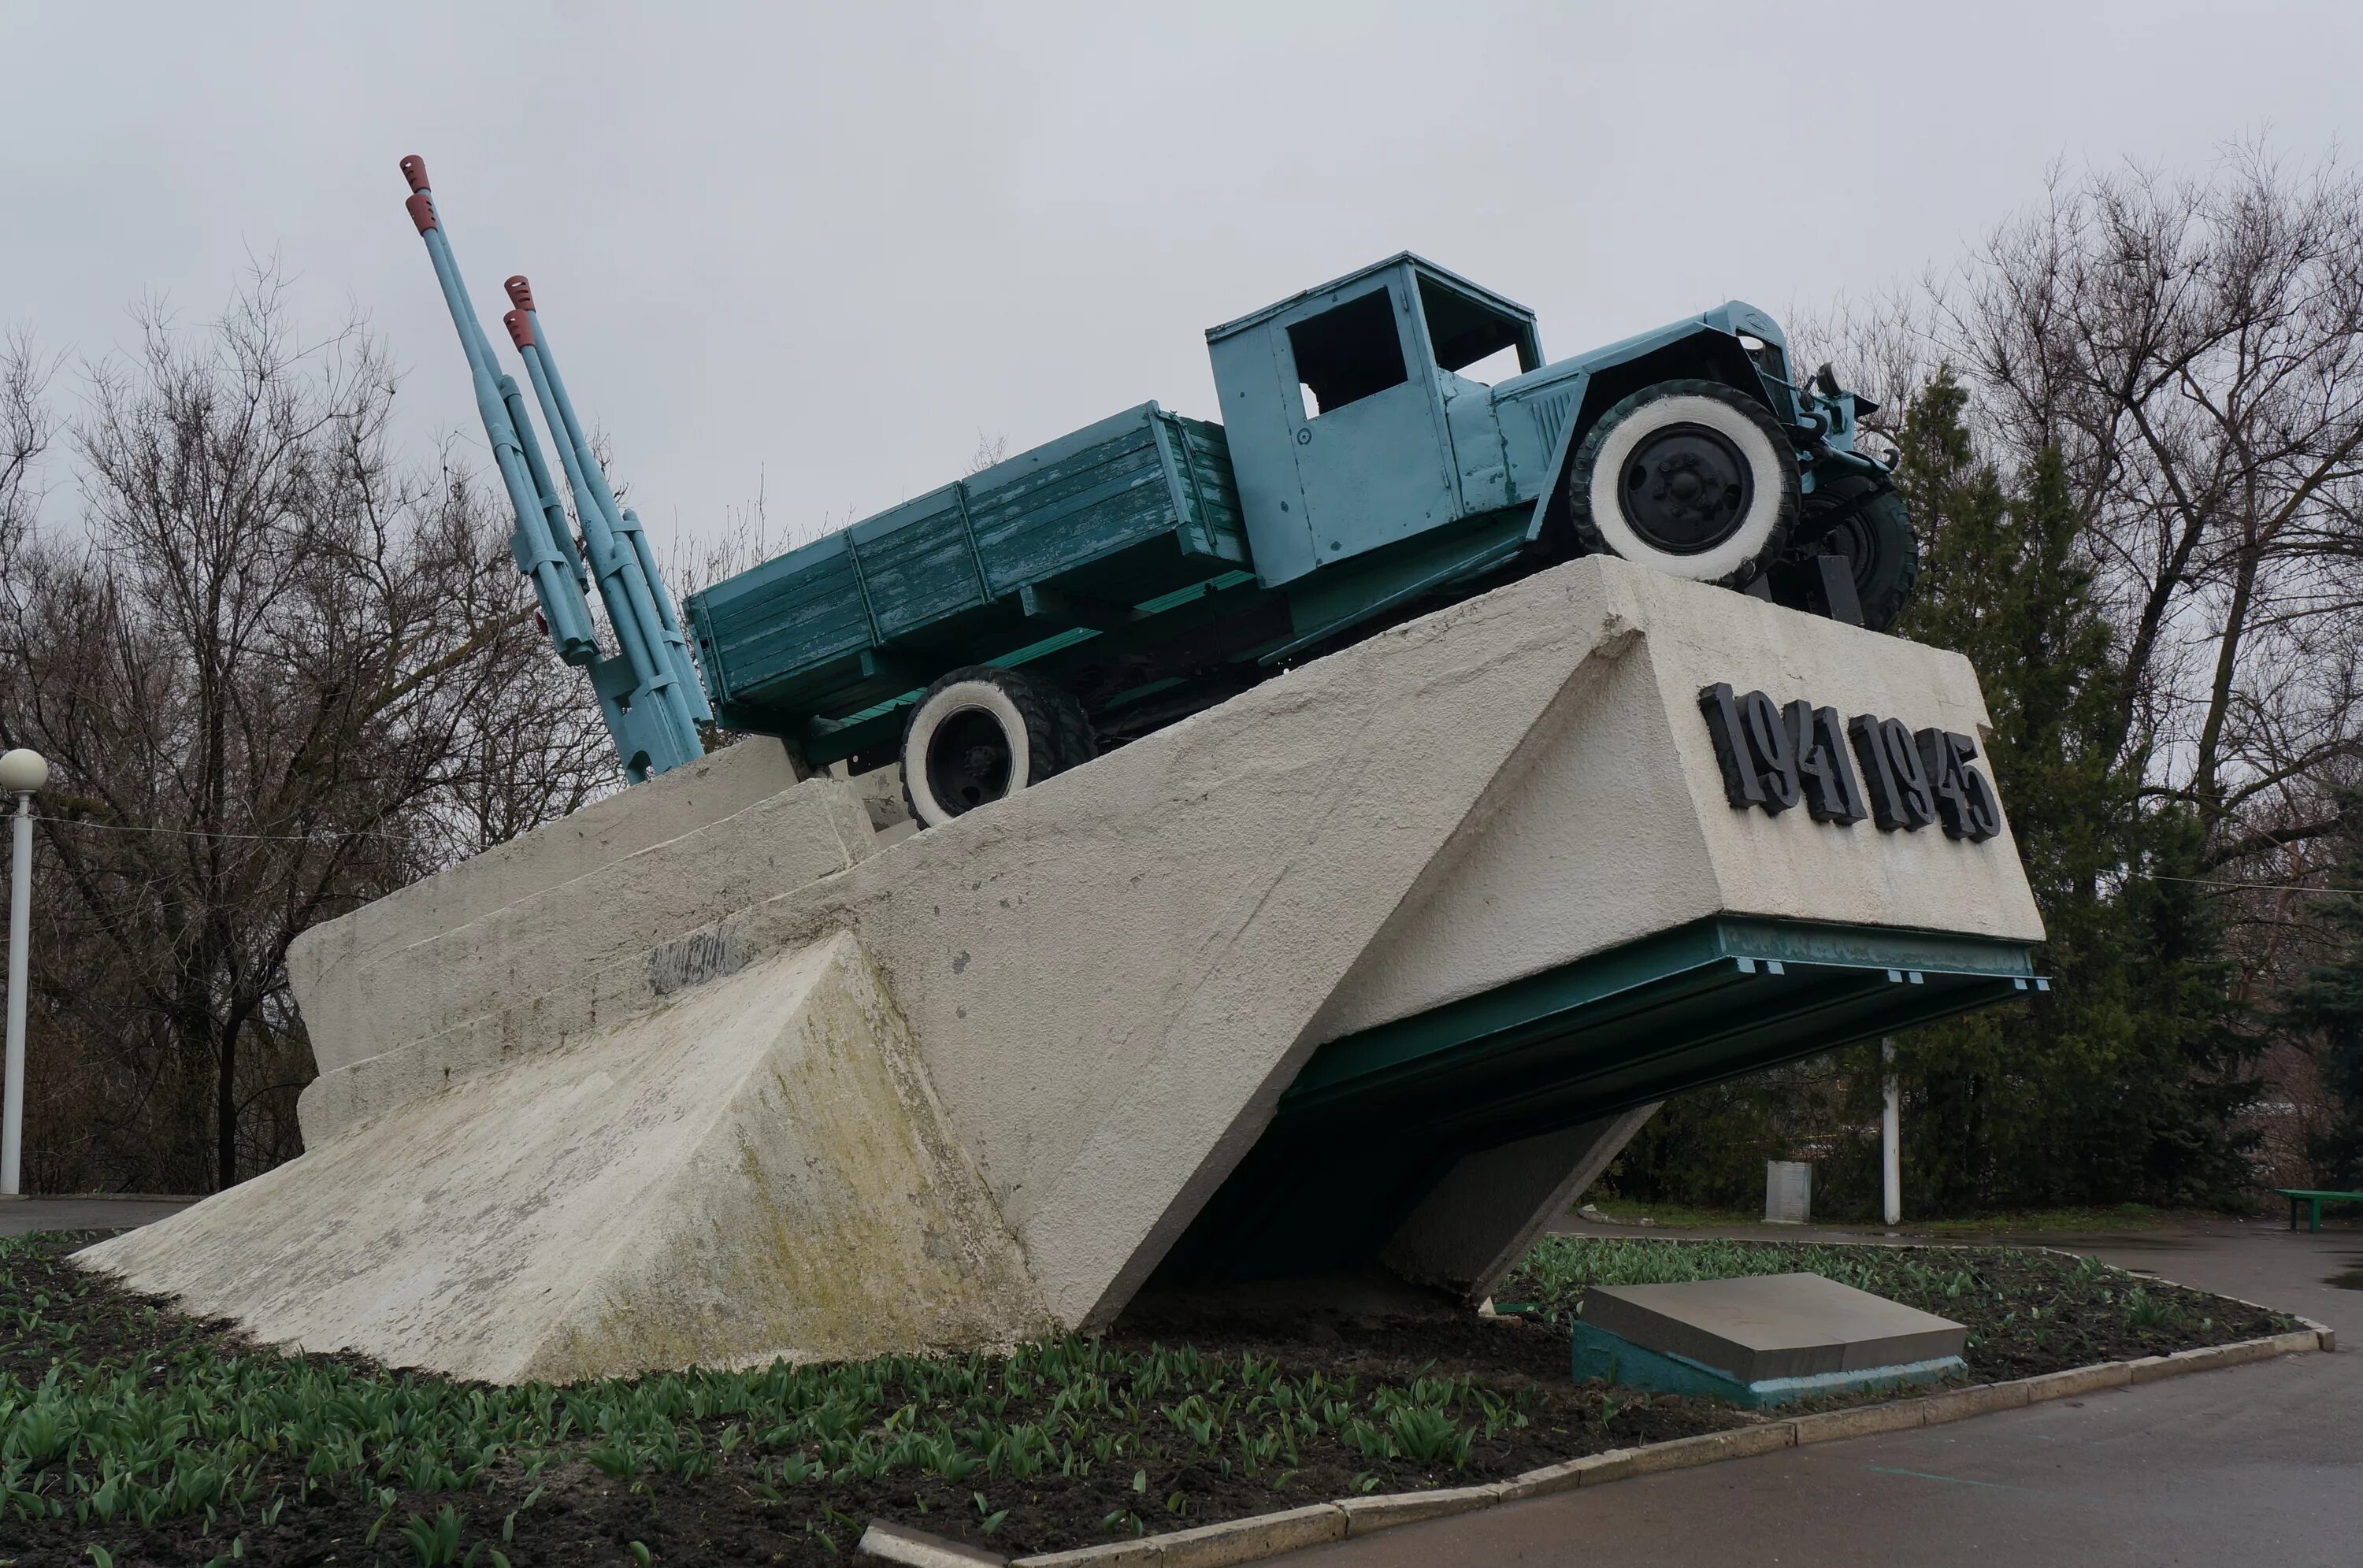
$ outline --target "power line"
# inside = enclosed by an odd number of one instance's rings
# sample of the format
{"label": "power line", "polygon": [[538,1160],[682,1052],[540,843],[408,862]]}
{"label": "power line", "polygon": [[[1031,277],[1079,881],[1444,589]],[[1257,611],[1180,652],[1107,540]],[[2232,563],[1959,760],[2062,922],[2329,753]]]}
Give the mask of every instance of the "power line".
{"label": "power line", "polygon": [[357,829],[344,834],[269,834],[188,830],[161,827],[105,823],[83,819],[35,816],[33,820],[52,824],[104,832],[154,834],[196,838],[259,842],[333,844],[354,838],[374,838],[399,843],[414,842],[406,835]]}
{"label": "power line", "polygon": [[2327,896],[2363,897],[2363,889],[2347,889],[2307,886],[2301,884],[2280,884],[2164,876],[2136,872],[2136,877],[2153,881],[2180,883],[2230,889],[2282,891]]}

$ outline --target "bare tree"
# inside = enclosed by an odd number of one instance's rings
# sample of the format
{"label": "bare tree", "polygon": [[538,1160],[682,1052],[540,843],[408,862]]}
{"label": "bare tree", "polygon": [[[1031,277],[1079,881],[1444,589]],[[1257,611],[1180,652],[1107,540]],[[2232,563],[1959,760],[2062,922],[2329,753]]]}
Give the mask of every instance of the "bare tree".
{"label": "bare tree", "polygon": [[[50,1044],[97,1089],[105,1112],[77,1130],[95,1166],[172,1186],[221,1185],[293,1151],[293,1094],[308,1074],[308,1052],[285,990],[285,951],[301,931],[579,801],[613,780],[593,706],[544,650],[494,515],[467,475],[405,469],[385,445],[394,381],[377,346],[353,326],[314,347],[294,337],[276,274],[261,271],[211,328],[189,333],[151,314],[137,359],[93,368],[83,413],[67,425],[82,503],[76,527],[50,536],[20,520],[0,598],[0,741],[42,749],[56,768],[43,828],[43,1016]],[[39,376],[0,374],[0,431],[47,431]]]}
{"label": "bare tree", "polygon": [[2226,861],[2336,826],[2315,780],[2359,755],[2352,626],[2363,596],[2357,503],[2363,499],[2363,186],[2334,163],[2295,178],[2259,147],[2236,149],[2207,178],[2174,179],[2139,169],[2055,181],[2045,203],[1999,228],[1935,304],[1933,353],[1958,366],[1976,391],[1990,430],[2007,453],[2022,457],[2051,444],[2068,458],[2091,545],[2115,597],[2127,668],[2122,741],[2149,753],[2155,789],[2200,808]]}
{"label": "bare tree", "polygon": [[37,468],[51,441],[55,428],[44,399],[53,368],[38,353],[29,335],[19,331],[0,339],[0,553],[20,542],[31,524],[37,500]]}
{"label": "bare tree", "polygon": [[988,436],[980,429],[977,446],[963,469],[963,477],[969,477],[982,472],[1004,460],[1008,454],[1008,444],[1006,436]]}

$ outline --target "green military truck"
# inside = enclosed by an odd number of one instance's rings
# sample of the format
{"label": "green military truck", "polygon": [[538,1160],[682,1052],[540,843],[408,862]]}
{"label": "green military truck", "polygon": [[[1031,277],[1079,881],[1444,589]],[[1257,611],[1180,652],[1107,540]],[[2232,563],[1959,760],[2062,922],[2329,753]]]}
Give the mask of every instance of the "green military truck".
{"label": "green military truck", "polygon": [[[901,763],[914,817],[933,826],[1216,702],[1291,664],[1552,563],[1595,551],[1881,629],[1911,592],[1917,544],[1885,465],[1856,448],[1857,420],[1873,410],[1822,370],[1802,378],[1772,318],[1737,301],[1589,353],[1546,363],[1534,314],[1508,299],[1407,252],[1208,331],[1223,423],[1193,420],[1147,403],[847,527],[693,595],[684,618],[719,723],[782,738],[810,765]],[[1514,362],[1490,385],[1461,371]]]}

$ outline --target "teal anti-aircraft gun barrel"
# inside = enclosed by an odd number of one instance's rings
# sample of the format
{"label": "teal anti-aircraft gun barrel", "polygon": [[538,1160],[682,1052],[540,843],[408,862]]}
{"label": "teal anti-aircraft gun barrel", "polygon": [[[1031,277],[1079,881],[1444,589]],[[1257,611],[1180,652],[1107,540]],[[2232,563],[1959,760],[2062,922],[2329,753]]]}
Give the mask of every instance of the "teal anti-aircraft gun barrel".
{"label": "teal anti-aircraft gun barrel", "polygon": [[[541,342],[523,278],[509,281],[521,310],[510,312],[510,331],[527,364],[577,503],[592,572],[585,568],[515,379],[499,371],[457,267],[421,159],[411,155],[400,162],[412,192],[405,206],[425,242],[469,363],[481,418],[517,523],[510,546],[520,570],[531,580],[543,624],[561,660],[586,668],[609,733],[632,782],[638,782],[703,755],[696,725],[711,716],[682,642],[680,625],[633,514],[618,511]],[[603,658],[585,594],[594,573],[619,651]]]}
{"label": "teal anti-aircraft gun barrel", "polygon": [[[712,721],[678,617],[665,590],[635,512],[619,507],[560,376],[526,276],[507,278],[505,288],[514,306],[503,321],[525,363],[544,417],[560,458],[596,577],[619,638],[673,722],[694,743],[696,723]],[[627,619],[633,634],[627,638],[623,628]]]}

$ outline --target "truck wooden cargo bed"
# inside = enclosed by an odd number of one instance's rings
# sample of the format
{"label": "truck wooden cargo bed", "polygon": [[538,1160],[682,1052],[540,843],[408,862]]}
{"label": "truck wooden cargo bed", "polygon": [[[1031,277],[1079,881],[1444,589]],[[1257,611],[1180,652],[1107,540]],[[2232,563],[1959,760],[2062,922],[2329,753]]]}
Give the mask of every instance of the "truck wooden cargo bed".
{"label": "truck wooden cargo bed", "polygon": [[949,663],[998,662],[1096,613],[1124,615],[1177,591],[1239,572],[1248,555],[1223,428],[1170,413],[1149,402],[864,520],[705,591],[690,602],[696,650],[721,723],[797,737],[919,688]]}

